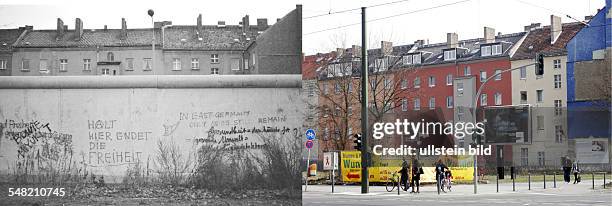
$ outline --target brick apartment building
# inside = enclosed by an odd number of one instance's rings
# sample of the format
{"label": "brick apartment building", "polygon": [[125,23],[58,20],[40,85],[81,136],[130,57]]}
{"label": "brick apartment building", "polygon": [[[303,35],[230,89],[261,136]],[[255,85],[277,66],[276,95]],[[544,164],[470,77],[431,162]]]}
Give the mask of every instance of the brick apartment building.
{"label": "brick apartment building", "polygon": [[122,19],[122,29],[85,29],[83,20],[79,18],[75,19],[74,28],[69,30],[62,19],[57,18],[57,28],[53,30],[34,30],[30,27],[20,30],[20,35],[14,35],[8,30],[2,30],[2,38],[11,48],[3,48],[2,60],[9,62],[9,54],[11,64],[6,68],[15,76],[95,75],[197,75],[220,74],[299,74],[301,70],[301,5],[297,5],[295,10],[291,11],[272,25],[268,25],[267,19],[257,19],[257,25],[252,25],[247,14],[238,25],[228,25],[223,21],[219,21],[217,25],[202,25],[202,15],[198,16],[194,25],[172,25],[171,21],[155,22],[153,28],[142,28],[134,29],[128,28],[126,19]]}

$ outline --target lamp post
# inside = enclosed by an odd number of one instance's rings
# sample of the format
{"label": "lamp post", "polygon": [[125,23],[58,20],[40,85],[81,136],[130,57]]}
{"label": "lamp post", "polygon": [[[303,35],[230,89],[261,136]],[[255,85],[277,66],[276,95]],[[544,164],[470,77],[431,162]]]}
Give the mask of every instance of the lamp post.
{"label": "lamp post", "polygon": [[152,37],[153,35],[152,42],[152,68],[154,75],[155,73],[155,28],[153,16],[154,16],[154,11],[151,9],[150,8],[147,12],[150,17],[151,17],[152,27]]}

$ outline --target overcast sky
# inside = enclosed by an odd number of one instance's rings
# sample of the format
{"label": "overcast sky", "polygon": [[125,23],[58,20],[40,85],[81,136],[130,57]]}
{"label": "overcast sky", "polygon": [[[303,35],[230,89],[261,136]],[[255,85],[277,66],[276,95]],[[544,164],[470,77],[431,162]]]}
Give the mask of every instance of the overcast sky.
{"label": "overcast sky", "polygon": [[[296,4],[303,4],[303,50],[307,55],[319,52],[327,52],[339,47],[349,47],[354,44],[360,44],[361,33],[358,25],[315,33],[314,32],[345,25],[359,23],[361,18],[359,10],[313,18],[307,17],[345,10],[391,2],[398,3],[368,8],[367,19],[371,20],[406,13],[411,13],[368,23],[369,48],[379,48],[381,40],[392,41],[394,45],[409,44],[418,39],[425,39],[432,43],[444,42],[448,32],[457,32],[460,39],[474,38],[483,36],[483,25],[495,28],[496,32],[511,33],[523,31],[523,26],[533,22],[538,22],[549,26],[551,13],[561,17],[563,22],[575,22],[564,15],[569,15],[582,21],[585,15],[594,15],[597,9],[605,6],[605,0],[426,0],[254,0],[240,1],[236,0],[208,1],[200,0],[196,1],[176,0],[161,1],[123,0],[86,1],[68,0],[0,0],[0,28],[14,28],[25,25],[33,25],[35,29],[56,29],[56,18],[61,18],[70,29],[74,29],[74,19],[78,17],[82,19],[86,29],[103,28],[104,24],[111,28],[120,28],[121,18],[126,17],[128,28],[151,28],[151,20],[147,13],[148,9],[155,9],[155,21],[170,20],[176,25],[195,24],[197,15],[202,12],[204,24],[213,24],[222,19],[228,24],[238,24],[242,16],[249,13],[253,25],[256,18],[268,18],[270,24],[295,8]],[[432,9],[427,9],[446,4],[454,4]]]}

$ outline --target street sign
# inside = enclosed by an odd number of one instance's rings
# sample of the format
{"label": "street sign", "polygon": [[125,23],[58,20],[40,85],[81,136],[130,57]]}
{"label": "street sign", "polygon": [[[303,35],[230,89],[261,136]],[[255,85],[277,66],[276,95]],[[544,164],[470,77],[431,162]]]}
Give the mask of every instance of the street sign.
{"label": "street sign", "polygon": [[306,136],[308,140],[314,140],[316,136],[315,131],[312,129],[308,129],[306,132]]}
{"label": "street sign", "polygon": [[307,140],[305,144],[306,148],[311,149],[313,147],[314,143],[312,140]]}
{"label": "street sign", "polygon": [[325,154],[324,152],[323,163],[323,169],[326,170],[337,170],[338,168],[338,157],[336,152],[326,152]]}

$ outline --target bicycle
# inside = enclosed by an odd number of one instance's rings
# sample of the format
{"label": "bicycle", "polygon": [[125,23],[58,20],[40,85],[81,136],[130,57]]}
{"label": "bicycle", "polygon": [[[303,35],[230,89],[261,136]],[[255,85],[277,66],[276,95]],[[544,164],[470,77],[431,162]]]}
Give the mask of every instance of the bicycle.
{"label": "bicycle", "polygon": [[447,191],[446,192],[445,188],[449,191],[447,192],[451,192],[451,186],[452,188],[451,182],[452,184],[450,177],[451,176],[443,175],[446,177],[441,180],[441,187],[442,191],[446,193]]}
{"label": "bicycle", "polygon": [[[392,177],[388,179],[390,180],[386,183],[386,189],[388,192],[392,192],[395,188],[397,186],[399,179],[400,181],[400,177],[397,173],[393,173]],[[400,184],[401,189],[406,190],[406,185],[404,184]]]}

